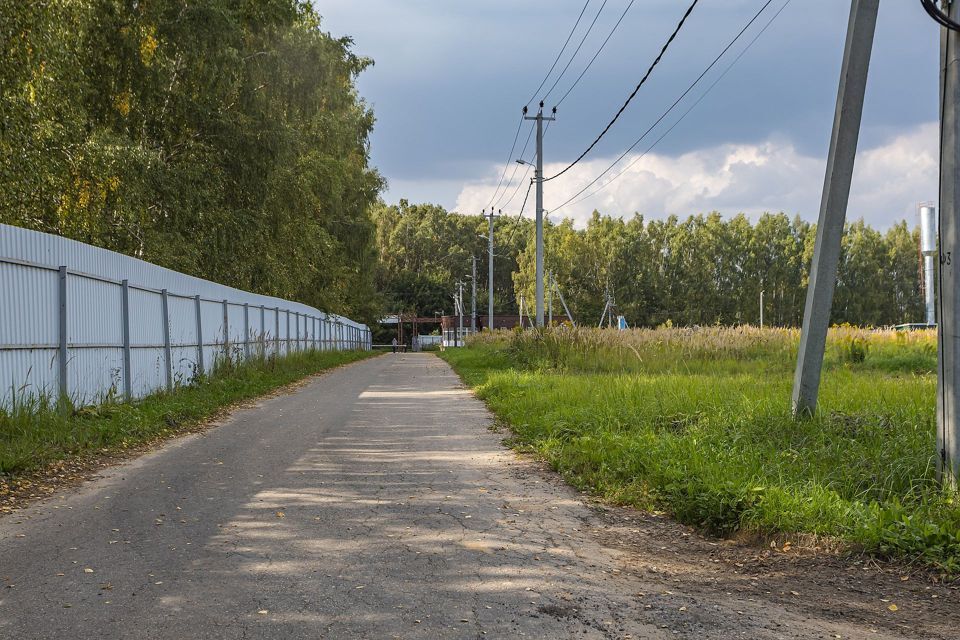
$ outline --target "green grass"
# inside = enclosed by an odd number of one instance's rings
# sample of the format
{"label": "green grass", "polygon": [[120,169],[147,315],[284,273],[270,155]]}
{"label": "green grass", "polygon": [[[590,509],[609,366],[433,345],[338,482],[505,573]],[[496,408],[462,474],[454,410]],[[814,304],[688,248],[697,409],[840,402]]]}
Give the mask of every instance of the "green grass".
{"label": "green grass", "polygon": [[514,432],[516,445],[536,452],[576,486],[618,503],[668,511],[680,520],[720,536],[744,530],[761,533],[813,533],[842,539],[876,554],[917,558],[953,574],[960,572],[960,510],[935,481],[935,334],[872,333],[846,328],[831,335],[817,416],[796,422],[790,414],[790,398],[797,334],[791,330],[715,329],[618,332],[558,329],[543,334],[501,335],[472,341],[470,348],[446,351],[443,355]]}
{"label": "green grass", "polygon": [[52,462],[73,456],[130,448],[188,430],[233,404],[256,397],[324,370],[375,355],[364,351],[330,352],[314,351],[255,361],[240,365],[228,363],[211,376],[190,385],[155,394],[134,403],[106,402],[96,406],[65,410],[42,398],[23,400],[10,410],[0,410],[0,477],[40,469]]}

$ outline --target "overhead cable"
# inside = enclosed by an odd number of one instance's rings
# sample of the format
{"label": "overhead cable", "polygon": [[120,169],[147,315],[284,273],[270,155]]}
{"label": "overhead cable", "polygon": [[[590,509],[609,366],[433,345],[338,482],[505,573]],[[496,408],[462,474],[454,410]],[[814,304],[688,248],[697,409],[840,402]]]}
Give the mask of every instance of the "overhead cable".
{"label": "overhead cable", "polygon": [[[552,209],[556,211],[566,206],[575,200],[614,168],[625,157],[645,139],[694,89],[756,21],[768,7],[772,4],[773,0],[767,0],[759,10],[731,41],[727,44],[721,52],[673,103],[643,134],[601,173],[561,205]],[[753,39],[704,93],[658,140],[639,157],[635,159],[612,179],[608,181],[597,190],[586,197],[591,197],[619,177],[636,162],[651,150],[686,117],[726,75],[786,8],[792,0],[787,0],[757,34]]]}
{"label": "overhead cable", "polygon": [[[497,198],[495,193],[495,199],[488,208],[494,208],[498,206],[500,202],[507,193],[513,184],[519,169],[519,164],[511,162],[514,158],[512,157],[507,161],[513,165],[513,170],[508,179],[502,193]],[[530,128],[523,147],[520,152],[519,156],[522,157],[525,155],[535,129],[535,124],[531,123]],[[522,183],[522,177],[521,181],[518,185],[518,190]],[[501,206],[507,206],[506,204]]]}
{"label": "overhead cable", "polygon": [[562,170],[553,176],[544,179],[544,181],[550,181],[564,174],[581,161],[600,141],[618,120],[658,65],[686,22],[686,21],[700,0],[693,0],[657,56],[633,91],[611,120],[596,138],[575,160]]}
{"label": "overhead cable", "polygon": [[567,90],[556,104],[559,107],[578,84],[592,66],[606,46],[635,2],[635,0],[630,1],[599,48],[595,53],[587,65],[573,83]]}
{"label": "overhead cable", "polygon": [[586,40],[592,31],[596,23],[607,4],[608,0],[603,0],[602,4],[593,19],[570,58],[543,98],[544,102],[553,91],[561,80],[580,51]]}
{"label": "overhead cable", "polygon": [[550,68],[538,87],[526,104],[527,108],[533,102],[550,77],[556,67],[581,21],[585,12],[591,1],[587,0],[584,5],[573,27],[568,35],[564,44]]}
{"label": "overhead cable", "polygon": [[[525,169],[518,182],[516,187],[508,200],[498,205],[500,208],[507,207],[514,200],[520,189],[524,180],[533,166],[533,162],[525,160],[521,163],[519,162],[515,163],[515,171],[509,182],[511,184],[517,170],[522,164]],[[528,135],[526,142],[518,157],[523,158],[532,136]],[[543,133],[543,137],[545,138],[553,121],[548,121]],[[507,194],[505,190],[503,195]],[[531,134],[533,129],[532,127]]]}
{"label": "overhead cable", "polygon": [[955,31],[960,31],[960,23],[950,18],[948,14],[944,13],[942,9],[937,6],[936,0],[921,0],[921,4],[928,14],[938,23],[945,28]]}
{"label": "overhead cable", "polygon": [[510,165],[517,142],[519,138],[520,131],[525,120],[521,116],[514,139],[501,175],[496,189],[487,207],[489,209],[492,205],[494,200],[499,192],[507,171]]}

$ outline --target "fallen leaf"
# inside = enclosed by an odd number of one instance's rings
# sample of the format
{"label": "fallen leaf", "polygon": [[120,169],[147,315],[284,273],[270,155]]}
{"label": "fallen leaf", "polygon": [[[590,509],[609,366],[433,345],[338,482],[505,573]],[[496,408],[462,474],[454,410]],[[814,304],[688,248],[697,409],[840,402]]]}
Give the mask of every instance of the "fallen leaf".
{"label": "fallen leaf", "polygon": [[260,615],[266,615],[270,612],[269,611],[265,609],[261,609],[256,612]]}
{"label": "fallen leaf", "polygon": [[276,513],[276,517],[279,518],[283,518],[285,517],[285,513],[282,511],[277,511]]}
{"label": "fallen leaf", "polygon": [[94,570],[90,568],[84,568],[83,571],[85,573],[94,573]]}
{"label": "fallen leaf", "polygon": [[888,607],[889,610],[894,612],[898,610],[898,606],[895,604],[890,604]]}

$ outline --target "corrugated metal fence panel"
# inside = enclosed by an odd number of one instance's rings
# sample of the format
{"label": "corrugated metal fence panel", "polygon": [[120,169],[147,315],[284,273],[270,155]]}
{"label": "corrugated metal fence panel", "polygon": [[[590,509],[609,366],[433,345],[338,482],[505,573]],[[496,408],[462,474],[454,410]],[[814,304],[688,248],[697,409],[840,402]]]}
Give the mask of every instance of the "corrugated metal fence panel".
{"label": "corrugated metal fence panel", "polygon": [[58,320],[59,316],[58,285],[59,277],[56,271],[45,270],[13,264],[0,269],[0,289],[5,297],[0,305],[0,345],[56,344],[58,337]]}
{"label": "corrugated metal fence panel", "polygon": [[162,298],[159,293],[131,288],[129,292],[130,322],[130,341],[134,349],[146,346],[158,347],[163,344]]}
{"label": "corrugated metal fence panel", "polygon": [[[176,272],[126,256],[64,238],[0,224],[0,404],[7,405],[16,396],[43,394],[54,396],[64,391],[77,402],[93,402],[128,390],[133,397],[141,397],[169,385],[187,383],[200,371],[201,349],[204,370],[208,372],[224,357],[223,336],[229,336],[231,357],[259,357],[314,348],[355,348],[359,329],[363,348],[369,348],[367,326],[302,304],[246,292]],[[68,268],[65,283],[67,359],[60,362],[61,286],[60,265]],[[129,281],[128,295],[130,381],[125,380],[123,280]],[[168,290],[166,323],[163,312],[163,289]],[[198,314],[203,335],[197,335],[197,296],[201,297]],[[228,327],[224,327],[224,300],[228,300]],[[62,384],[61,366],[66,366],[66,388]],[[337,330],[352,327],[349,334]]]}
{"label": "corrugated metal fence panel", "polygon": [[0,397],[6,405],[15,399],[43,396],[56,396],[58,380],[57,350],[51,349],[41,349],[27,350],[0,350]]}

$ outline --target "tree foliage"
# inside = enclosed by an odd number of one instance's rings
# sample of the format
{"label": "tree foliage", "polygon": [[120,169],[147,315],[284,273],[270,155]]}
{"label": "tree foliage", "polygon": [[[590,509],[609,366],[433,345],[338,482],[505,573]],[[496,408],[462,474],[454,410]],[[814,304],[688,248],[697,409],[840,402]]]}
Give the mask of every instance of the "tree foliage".
{"label": "tree foliage", "polygon": [[294,299],[369,319],[375,315],[378,300],[374,287],[374,227],[369,211],[383,185],[379,174],[369,166],[368,140],[374,115],[355,90],[355,79],[372,61],[354,55],[350,39],[336,39],[322,31],[320,19],[307,1],[291,0],[0,0],[0,222],[56,233],[230,285]]}
{"label": "tree foliage", "polygon": [[[646,220],[640,215],[627,220],[595,213],[582,230],[567,220],[545,225],[545,269],[553,275],[576,320],[586,324],[598,323],[609,292],[631,325],[654,326],[669,322],[678,325],[759,324],[760,292],[764,292],[764,320],[768,325],[797,326],[801,324],[816,226],[781,213],[761,215],[753,222],[742,214],[726,219],[716,212],[682,219]],[[437,206],[402,203],[396,207],[379,206],[376,216],[380,267],[378,279],[396,310],[413,310],[426,315],[453,307],[450,300],[455,282],[469,272],[471,255],[478,255],[486,266],[486,219],[449,213]],[[849,224],[844,235],[833,317],[833,322],[876,326],[923,320],[917,233],[902,222],[882,233],[859,221]],[[497,313],[515,313],[521,293],[531,309],[534,299],[535,246],[531,221],[502,218],[497,220],[494,289]],[[486,276],[483,267],[479,271],[480,312],[486,308]]]}

